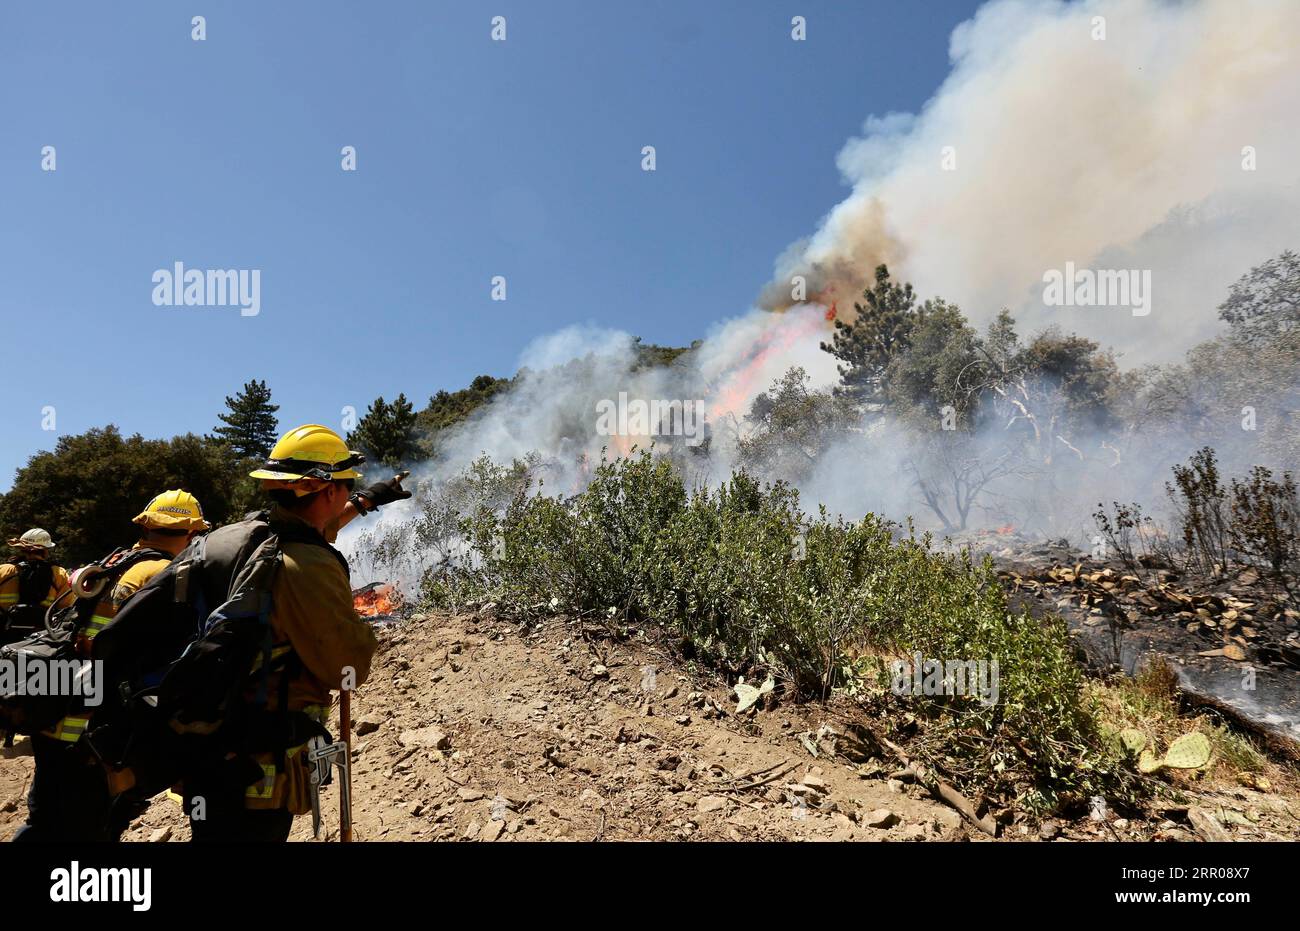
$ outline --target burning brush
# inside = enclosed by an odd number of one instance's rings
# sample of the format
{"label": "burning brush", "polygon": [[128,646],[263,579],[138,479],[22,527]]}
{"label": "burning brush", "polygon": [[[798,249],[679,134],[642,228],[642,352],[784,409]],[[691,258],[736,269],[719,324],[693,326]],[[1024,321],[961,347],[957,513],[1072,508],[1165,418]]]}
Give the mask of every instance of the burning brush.
{"label": "burning brush", "polygon": [[373,620],[386,620],[395,619],[403,609],[405,605],[401,594],[392,584],[384,582],[373,582],[353,591],[353,600],[354,608],[361,617]]}

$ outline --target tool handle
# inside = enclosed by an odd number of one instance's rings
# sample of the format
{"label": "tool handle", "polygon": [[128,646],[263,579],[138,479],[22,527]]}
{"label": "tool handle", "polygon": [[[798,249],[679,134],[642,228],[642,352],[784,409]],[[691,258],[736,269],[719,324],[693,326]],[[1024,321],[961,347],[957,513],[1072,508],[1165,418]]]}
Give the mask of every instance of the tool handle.
{"label": "tool handle", "polygon": [[340,724],[346,749],[346,764],[342,769],[341,777],[348,785],[341,787],[340,797],[345,802],[340,807],[340,840],[345,843],[352,842],[352,829],[350,813],[347,809],[350,804],[350,765],[352,745],[351,740],[351,690],[345,689],[341,692],[340,703]]}

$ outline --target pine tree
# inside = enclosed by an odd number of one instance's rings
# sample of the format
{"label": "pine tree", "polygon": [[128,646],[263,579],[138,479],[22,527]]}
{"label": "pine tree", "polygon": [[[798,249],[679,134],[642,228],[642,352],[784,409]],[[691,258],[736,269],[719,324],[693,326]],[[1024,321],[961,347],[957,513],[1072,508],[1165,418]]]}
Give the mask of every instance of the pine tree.
{"label": "pine tree", "polygon": [[864,291],[865,305],[855,303],[856,317],[850,324],[836,319],[832,343],[821,343],[821,348],[840,359],[841,386],[835,392],[859,403],[880,404],[884,402],[886,374],[891,361],[908,347],[910,333],[916,318],[915,297],[911,283],[900,285],[891,282],[887,267],[882,264],[876,268],[874,288]]}
{"label": "pine tree", "polygon": [[360,449],[373,461],[396,467],[417,457],[420,452],[416,443],[415,428],[417,418],[412,405],[402,393],[390,404],[381,396],[371,404],[366,414],[347,438],[348,444]]}
{"label": "pine tree", "polygon": [[225,443],[241,458],[265,459],[269,454],[278,436],[278,420],[275,415],[280,406],[270,403],[271,393],[265,382],[253,380],[247,383],[235,397],[226,397],[225,402],[230,412],[217,415],[224,425],[213,430],[216,437]]}

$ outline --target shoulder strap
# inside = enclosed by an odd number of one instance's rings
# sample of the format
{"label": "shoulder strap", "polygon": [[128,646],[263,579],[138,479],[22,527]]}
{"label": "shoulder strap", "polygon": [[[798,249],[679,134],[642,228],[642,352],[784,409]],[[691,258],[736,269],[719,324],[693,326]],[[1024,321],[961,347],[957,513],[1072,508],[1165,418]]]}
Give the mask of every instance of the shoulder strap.
{"label": "shoulder strap", "polygon": [[170,562],[175,557],[171,554],[164,551],[152,548],[142,548],[129,551],[130,556],[128,565],[132,565],[138,562],[146,560],[160,559],[165,560]]}
{"label": "shoulder strap", "polygon": [[159,560],[170,562],[175,558],[168,552],[146,547],[137,549],[119,550],[101,560],[105,575],[112,585],[104,591],[111,591],[111,587],[133,566],[144,561]]}
{"label": "shoulder strap", "polygon": [[280,541],[303,543],[321,547],[329,551],[341,565],[346,575],[350,572],[346,558],[317,531],[313,528],[299,521],[287,522],[276,521],[270,524],[271,528],[275,533]]}
{"label": "shoulder strap", "polygon": [[201,538],[202,546],[202,558],[205,565],[229,571],[236,571],[251,555],[270,533],[270,527],[263,514],[254,514],[245,520],[219,528]]}
{"label": "shoulder strap", "polygon": [[177,601],[187,601],[194,605],[201,629],[207,620],[210,611],[233,596],[235,579],[270,534],[270,529],[263,516],[255,514],[234,524],[228,524],[198,538],[177,558],[178,570]]}

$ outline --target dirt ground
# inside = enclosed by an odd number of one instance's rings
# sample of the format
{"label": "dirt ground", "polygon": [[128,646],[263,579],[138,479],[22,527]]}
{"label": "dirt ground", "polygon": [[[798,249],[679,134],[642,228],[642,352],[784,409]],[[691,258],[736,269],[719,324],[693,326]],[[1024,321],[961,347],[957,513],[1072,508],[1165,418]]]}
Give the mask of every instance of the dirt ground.
{"label": "dirt ground", "polygon": [[[420,616],[379,629],[381,647],[369,682],[354,696],[354,815],[356,840],[856,840],[901,841],[989,839],[916,785],[889,778],[888,768],[858,766],[831,748],[843,722],[818,705],[783,705],[735,716],[736,698],[721,681],[695,677],[653,644],[586,636],[579,623],[556,618],[529,632],[489,615]],[[1009,839],[1196,839],[1185,810],[1142,822],[1011,823],[1003,835]],[[1229,837],[1281,837],[1295,832],[1300,806],[1243,788],[1221,802],[1265,816],[1248,826],[1226,825]],[[25,817],[24,791],[33,767],[25,739],[0,760],[0,838],[8,838]],[[126,835],[132,841],[187,840],[189,832],[177,803],[161,795]],[[324,803],[327,840],[337,835],[337,790],[329,788]],[[296,820],[292,839],[311,841],[311,818]]]}

